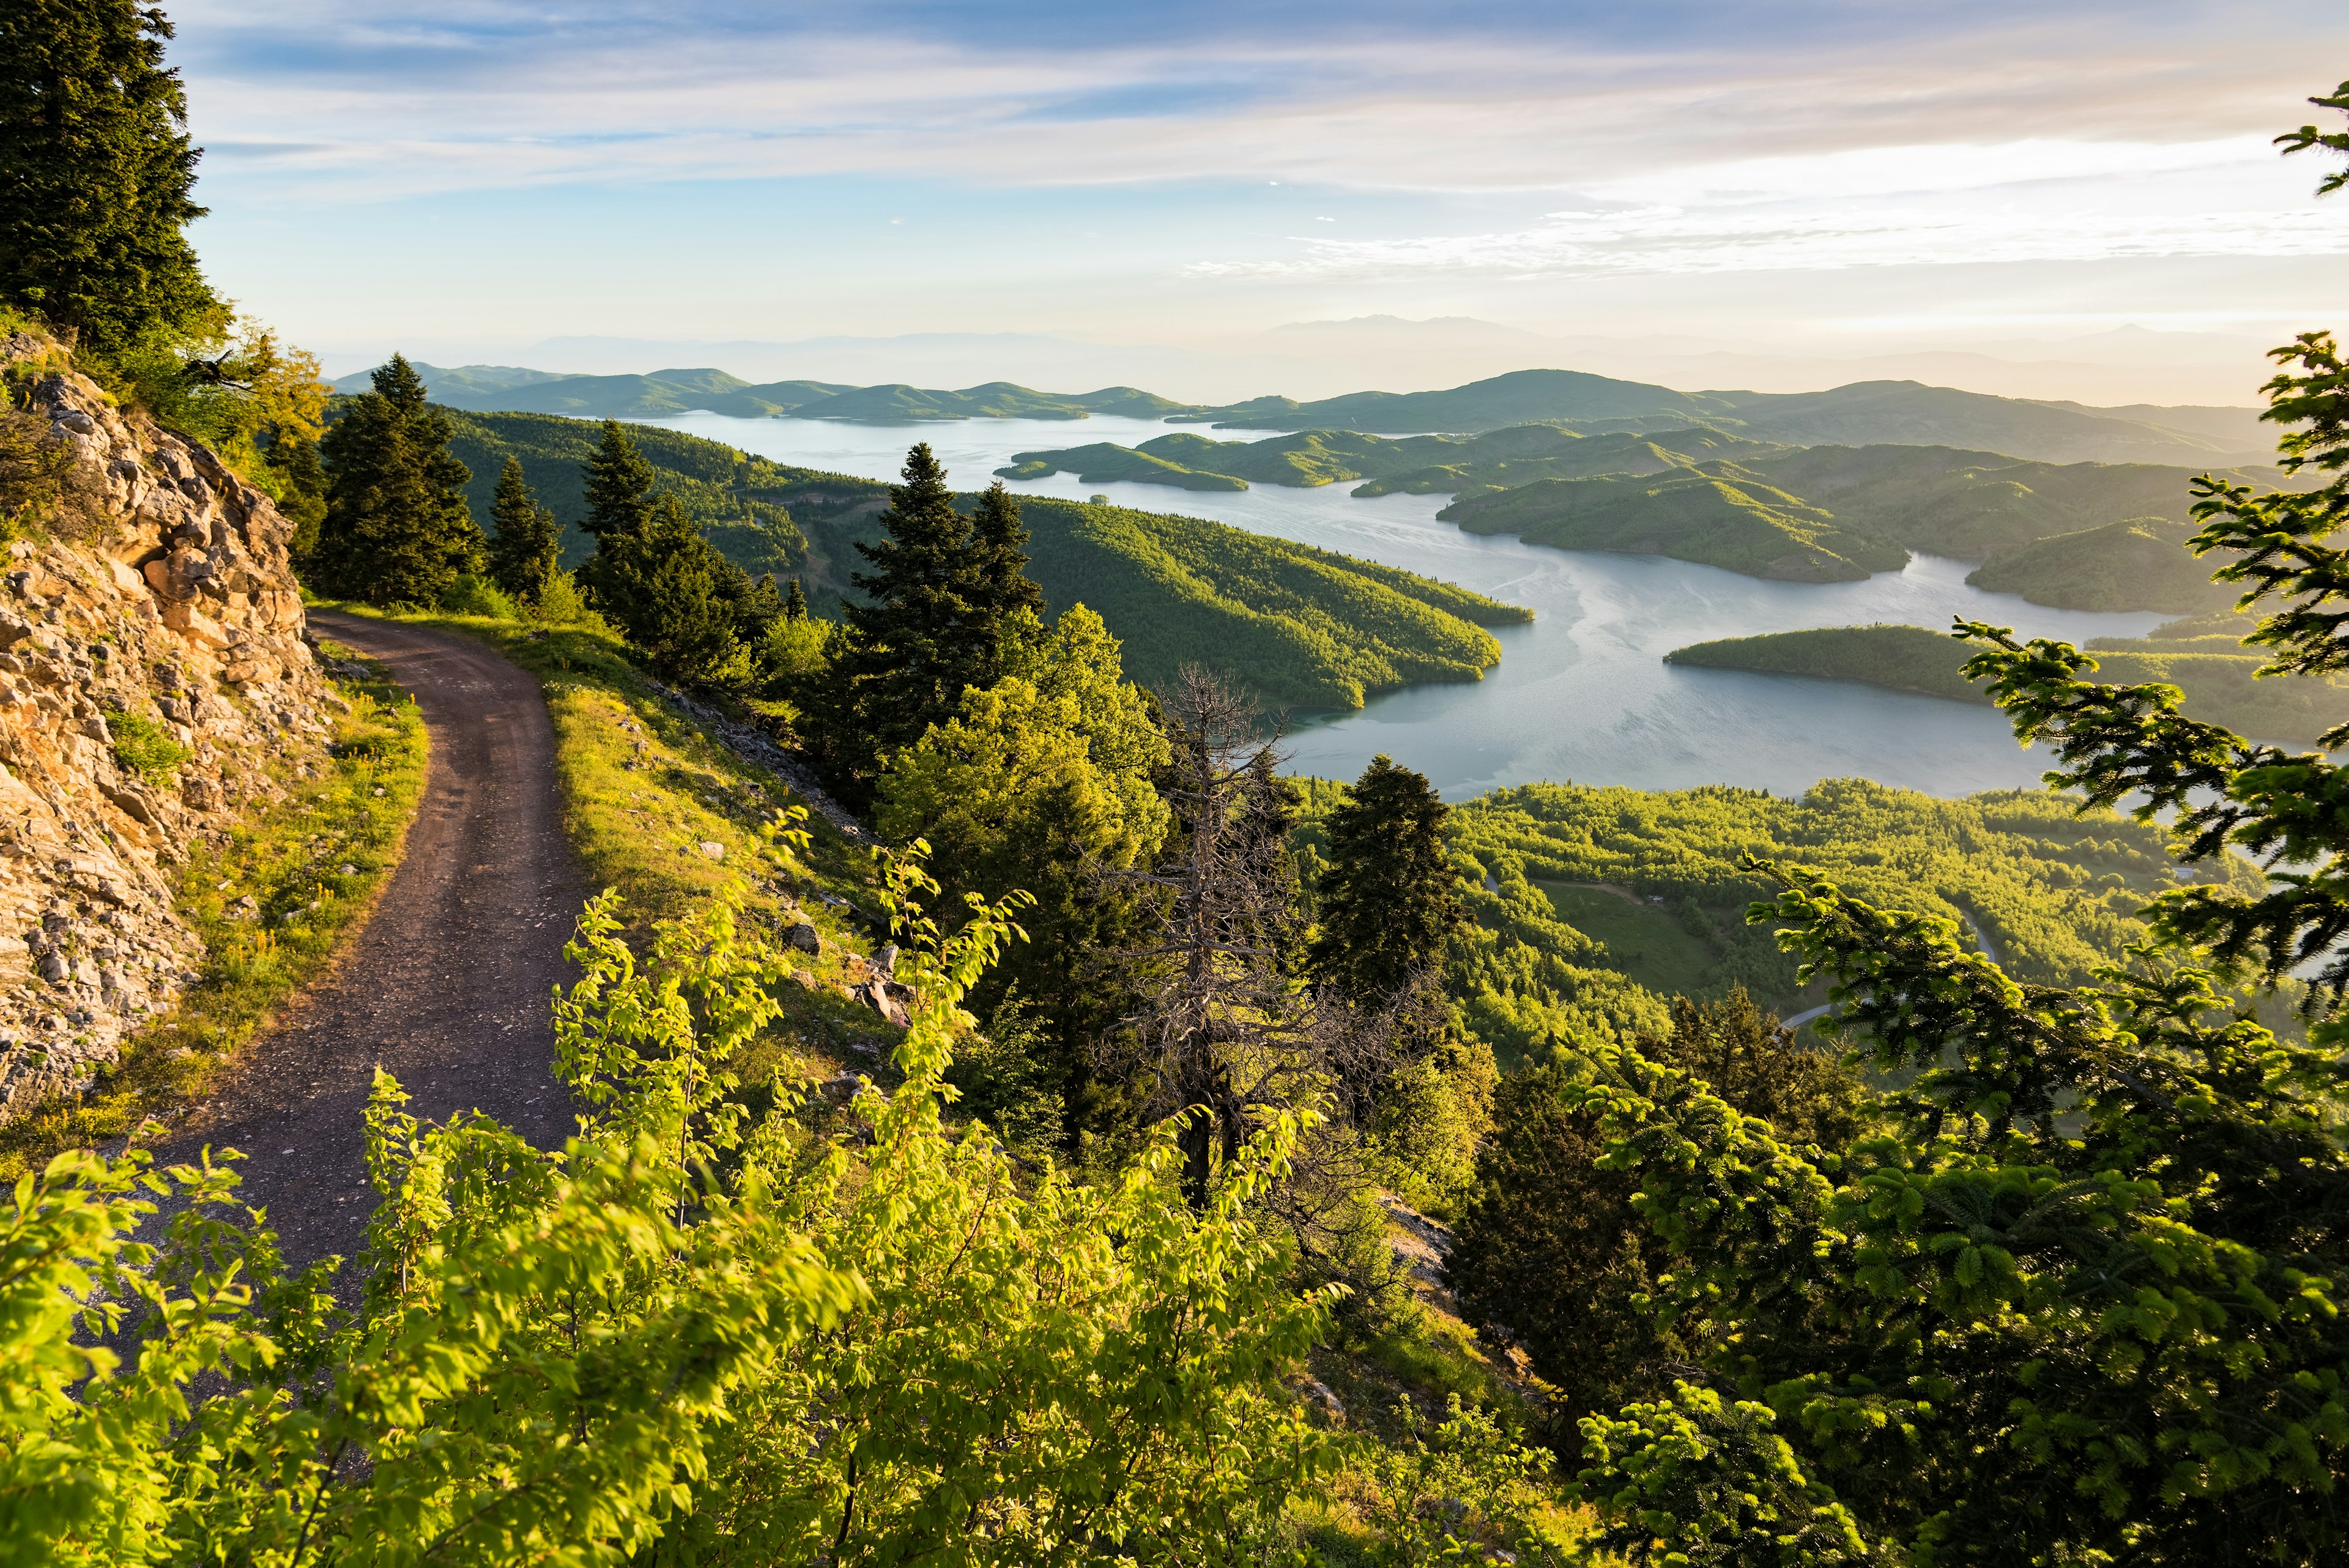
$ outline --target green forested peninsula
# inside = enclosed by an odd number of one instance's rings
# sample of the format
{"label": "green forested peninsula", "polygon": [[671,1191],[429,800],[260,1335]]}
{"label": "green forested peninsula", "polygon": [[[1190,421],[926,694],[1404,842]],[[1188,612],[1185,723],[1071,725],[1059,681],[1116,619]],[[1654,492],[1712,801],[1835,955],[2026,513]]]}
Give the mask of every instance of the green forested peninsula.
{"label": "green forested peninsula", "polygon": [[1306,487],[1363,480],[1350,493],[1361,498],[1392,493],[1481,493],[1547,478],[1659,473],[1730,452],[1769,450],[1717,431],[1697,428],[1671,430],[1646,436],[1619,433],[1587,437],[1558,425],[1537,424],[1509,428],[1474,437],[1423,436],[1391,438],[1348,431],[1315,430],[1249,441],[1224,441],[1185,432],[1154,438],[1133,449],[1105,442],[1075,448],[1018,453],[999,476],[1030,480],[1060,472],[1074,472],[1083,483],[1133,482],[1198,490],[1239,490],[1252,483]]}
{"label": "green forested peninsula", "polygon": [[[2287,682],[2255,679],[2268,659],[2244,650],[2231,638],[2204,635],[2179,644],[2157,634],[2149,639],[2099,639],[2093,647],[2098,669],[2084,678],[2099,686],[2168,683],[2182,691],[2187,715],[2267,740],[2306,742],[2349,719],[2349,689],[2327,679]],[[1911,626],[1880,625],[1803,630],[1703,642],[1667,653],[1666,662],[1694,668],[1728,669],[1845,680],[1955,700],[1988,703],[1989,698],[1959,673],[1970,651],[1946,634]]]}
{"label": "green forested peninsula", "polygon": [[1454,504],[1438,514],[1471,534],[1516,534],[1528,543],[1565,548],[1660,554],[1767,578],[1815,582],[1854,580],[1906,565],[1907,551],[1880,535],[1847,526],[1830,514],[1746,474],[1733,482],[1733,466],[1717,463],[1703,470],[1643,479],[1549,480]]}
{"label": "green forested peninsula", "polygon": [[1992,591],[2013,593],[2033,603],[2085,610],[2156,610],[2176,614],[2222,609],[2237,597],[2236,590],[2209,580],[2209,566],[2184,547],[2196,530],[2194,524],[2150,515],[2038,540],[1996,555],[1969,575],[1968,583]]}

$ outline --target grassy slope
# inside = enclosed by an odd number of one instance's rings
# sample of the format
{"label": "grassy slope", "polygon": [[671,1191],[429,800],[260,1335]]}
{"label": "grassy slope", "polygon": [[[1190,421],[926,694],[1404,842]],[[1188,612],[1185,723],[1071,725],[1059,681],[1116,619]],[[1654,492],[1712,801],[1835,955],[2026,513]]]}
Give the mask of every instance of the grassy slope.
{"label": "grassy slope", "polygon": [[1563,548],[1654,553],[1773,579],[1806,581],[1854,580],[1906,565],[1907,552],[1877,534],[1854,530],[1797,497],[1745,478],[1733,483],[1733,467],[1711,464],[1719,471],[1658,479],[1548,480],[1494,495],[1456,502],[1438,514],[1474,534],[1516,534],[1527,543]]}
{"label": "grassy slope", "polygon": [[[754,572],[792,572],[806,559],[807,539],[784,509],[759,497],[803,473],[711,441],[657,427],[630,425],[628,434],[658,472],[658,489],[676,495],[726,556]],[[555,415],[527,413],[452,413],[452,450],[472,472],[466,497],[475,520],[488,527],[492,495],[507,455],[517,457],[534,493],[567,524],[574,524],[585,511],[581,471],[600,441],[600,424]],[[574,565],[591,552],[593,542],[574,526],[565,526],[564,564]]]}
{"label": "grassy slope", "polygon": [[[2349,688],[2313,680],[2254,680],[2265,659],[2202,639],[2189,649],[2103,639],[2095,652],[2100,668],[2089,678],[2103,684],[2170,683],[2182,690],[2186,714],[2261,739],[2302,742],[2349,719]],[[1910,626],[1873,626],[1786,632],[1702,643],[1671,651],[1666,660],[1678,665],[1785,673],[1857,681],[1962,701],[1988,701],[1957,673],[1967,652],[1944,634]]]}
{"label": "grassy slope", "polygon": [[[122,1059],[88,1095],[50,1103],[0,1128],[0,1179],[13,1179],[60,1150],[123,1136],[150,1116],[168,1116],[201,1099],[214,1075],[295,992],[332,968],[345,938],[359,930],[398,858],[426,775],[427,733],[413,707],[388,680],[341,687],[354,707],[339,720],[337,742],[327,771],[315,777],[273,767],[286,794],[256,808],[219,843],[197,843],[175,874],[175,906],[202,939],[206,955],[198,979],[173,1010],[125,1043]],[[238,919],[229,907],[247,895],[259,902],[257,919]]]}

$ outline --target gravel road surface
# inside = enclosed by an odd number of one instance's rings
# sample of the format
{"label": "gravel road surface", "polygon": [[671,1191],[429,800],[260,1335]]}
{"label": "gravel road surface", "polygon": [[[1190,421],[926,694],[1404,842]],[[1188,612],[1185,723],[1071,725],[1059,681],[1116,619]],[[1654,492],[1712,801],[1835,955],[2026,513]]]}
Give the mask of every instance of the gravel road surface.
{"label": "gravel road surface", "polygon": [[212,1098],[157,1149],[159,1165],[192,1157],[203,1147],[243,1150],[243,1199],[265,1210],[289,1262],[359,1250],[373,1199],[365,1182],[362,1114],[378,1063],[403,1083],[412,1113],[433,1121],[478,1107],[547,1147],[574,1130],[567,1094],[551,1075],[550,990],[575,976],[562,954],[585,895],[563,833],[551,725],[537,680],[473,640],[408,626],[312,611],[313,631],[380,659],[418,701],[431,739],[428,782],[402,861],[340,968],[292,1007],[222,1080]]}

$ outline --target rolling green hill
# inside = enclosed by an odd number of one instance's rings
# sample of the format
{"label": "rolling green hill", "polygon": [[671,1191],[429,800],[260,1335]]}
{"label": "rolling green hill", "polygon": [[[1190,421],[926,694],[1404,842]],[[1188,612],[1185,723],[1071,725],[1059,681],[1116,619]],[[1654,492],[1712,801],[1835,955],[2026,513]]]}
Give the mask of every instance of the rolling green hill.
{"label": "rolling green hill", "polygon": [[[2258,680],[2254,676],[2266,659],[2241,650],[2223,651],[2200,639],[2190,652],[2155,641],[2103,640],[2092,650],[2100,666],[2089,679],[2102,684],[2169,683],[2180,689],[2186,714],[2271,742],[2308,742],[2349,718],[2349,687],[2311,680]],[[1783,673],[1855,681],[1961,701],[1988,701],[1958,673],[1968,649],[1945,634],[1910,626],[1879,625],[1785,632],[1700,643],[1668,653],[1665,661],[1680,666]]]}
{"label": "rolling green hill", "polygon": [[1516,534],[1527,543],[1564,548],[1659,554],[1775,580],[1823,582],[1854,580],[1906,565],[1906,550],[1875,533],[1849,528],[1821,509],[1745,475],[1733,482],[1735,467],[1715,462],[1701,471],[1662,478],[1550,480],[1454,503],[1438,514],[1473,534]]}
{"label": "rolling green hill", "polygon": [[[802,473],[722,444],[660,427],[630,426],[629,433],[659,476],[659,489],[675,494],[722,552],[752,573],[797,571],[807,559],[808,541],[787,510],[765,496]],[[466,497],[475,520],[486,528],[495,487],[508,454],[519,459],[531,487],[564,524],[564,561],[574,566],[592,551],[593,542],[574,526],[585,511],[580,473],[600,438],[599,424],[554,415],[514,412],[472,413],[451,410],[452,450],[472,472]]]}
{"label": "rolling green hill", "polygon": [[1174,422],[1206,422],[1224,428],[1342,430],[1381,433],[1475,432],[1531,423],[1664,416],[1684,422],[1728,410],[1727,406],[1707,396],[1568,370],[1529,369],[1444,390],[1411,393],[1365,392],[1301,403],[1283,397],[1269,397],[1177,415]]}
{"label": "rolling green hill", "polygon": [[1154,438],[1133,449],[1104,442],[1070,449],[1021,452],[997,474],[1027,480],[1067,471],[1087,483],[1123,482],[1155,483],[1194,490],[1236,490],[1258,483],[1305,488],[1362,480],[1350,493],[1363,498],[1392,493],[1481,493],[1548,478],[1657,473],[1730,452],[1770,451],[1712,429],[1681,428],[1649,437],[1623,434],[1584,436],[1557,425],[1516,426],[1472,437],[1419,436],[1394,438],[1346,431],[1309,431],[1251,441],[1224,441],[1185,431]]}
{"label": "rolling green hill", "polygon": [[[1485,628],[1526,622],[1532,612],[1399,569],[1197,519],[1041,497],[1019,498],[1030,533],[1030,569],[1054,611],[1080,600],[1098,611],[1123,642],[1127,674],[1146,684],[1163,683],[1191,660],[1233,674],[1277,705],[1351,708],[1381,691],[1424,680],[1476,680],[1501,657],[1499,644]],[[812,541],[805,578],[818,607],[836,607],[859,563],[853,545],[875,535],[875,518],[886,504],[886,485],[860,478],[800,471],[761,497],[788,507]]]}
{"label": "rolling green hill", "polygon": [[[864,387],[811,379],[754,384],[716,369],[670,369],[643,374],[565,376],[509,368],[480,366],[450,369],[419,365],[435,400],[453,409],[477,412],[512,411],[644,421],[698,410],[751,419],[784,416],[889,424],[985,418],[1082,419],[1094,412],[1154,420],[1189,406],[1130,387],[1112,387],[1081,394],[1041,393],[1007,382],[994,382],[954,391],[900,385]],[[338,393],[367,390],[368,373],[361,372],[335,382]]]}
{"label": "rolling green hill", "polygon": [[1952,446],[2061,464],[2083,461],[2198,464],[2259,460],[2266,443],[2242,448],[2226,440],[2092,411],[1903,381],[1871,381],[1807,394],[1705,393],[1723,408],[1713,421],[1753,439],[1806,446],[1895,444]]}
{"label": "rolling green hill", "polygon": [[2193,524],[2145,516],[2043,539],[1997,555],[1968,576],[1968,583],[1992,591],[2014,593],[2033,603],[2085,610],[2149,609],[2186,615],[2230,606],[2240,591],[2209,579],[2218,562],[2199,560],[2183,546],[2196,530]]}

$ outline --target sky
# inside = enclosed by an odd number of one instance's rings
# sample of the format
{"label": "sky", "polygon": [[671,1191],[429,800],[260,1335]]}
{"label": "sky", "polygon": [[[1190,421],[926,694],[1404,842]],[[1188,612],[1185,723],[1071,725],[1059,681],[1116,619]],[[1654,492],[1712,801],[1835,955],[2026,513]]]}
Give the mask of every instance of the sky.
{"label": "sky", "polygon": [[[1798,379],[1878,357],[1935,353],[2105,366],[2077,385],[2114,402],[2132,386],[2249,402],[2261,346],[2312,327],[2349,325],[2349,195],[2317,201],[2318,157],[2279,158],[2270,139],[2318,116],[2304,101],[2349,74],[2349,6],[2124,0],[1904,0],[1228,4],[1142,7],[1055,0],[918,3],[515,4],[502,0],[194,0],[170,7],[202,164],[197,243],[222,289],[342,366],[400,347],[429,358],[647,370],[630,356],[676,345],[1008,333],[1097,347],[1103,367],[1236,379],[1220,396],[1296,389],[1241,383],[1321,356],[1405,382],[1516,358]],[[1300,338],[1284,325],[1366,317],[1453,325]],[[940,371],[987,358],[965,343]]]}

